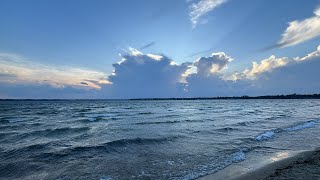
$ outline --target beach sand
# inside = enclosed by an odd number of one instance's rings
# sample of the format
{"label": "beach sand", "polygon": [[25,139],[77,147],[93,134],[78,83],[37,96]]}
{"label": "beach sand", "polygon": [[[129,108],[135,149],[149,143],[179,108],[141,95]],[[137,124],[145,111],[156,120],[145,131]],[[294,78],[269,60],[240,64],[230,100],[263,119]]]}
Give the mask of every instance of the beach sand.
{"label": "beach sand", "polygon": [[[229,167],[217,173],[200,178],[199,180],[248,180],[307,180],[320,180],[320,148],[312,151],[304,151],[292,153],[283,152],[271,157],[268,163],[264,163],[264,165],[253,167],[255,166],[247,166],[240,163]],[[259,161],[255,162],[258,163]]]}
{"label": "beach sand", "polygon": [[290,165],[276,169],[273,174],[266,178],[264,179],[267,180],[286,180],[291,179],[312,180],[320,180],[320,150],[319,150],[312,153],[308,156],[290,164]]}

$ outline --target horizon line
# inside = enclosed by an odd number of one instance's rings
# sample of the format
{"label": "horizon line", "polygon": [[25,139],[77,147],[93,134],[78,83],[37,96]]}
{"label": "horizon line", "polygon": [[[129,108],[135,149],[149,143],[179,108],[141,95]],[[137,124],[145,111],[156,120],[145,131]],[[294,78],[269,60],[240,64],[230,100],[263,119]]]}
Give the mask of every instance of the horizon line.
{"label": "horizon line", "polygon": [[320,92],[318,95],[317,93],[311,94],[298,94],[295,93],[291,94],[266,95],[254,96],[250,96],[246,95],[238,96],[222,96],[202,97],[183,97],[177,98],[179,97],[154,98],[108,98],[102,99],[104,98],[94,99],[96,98],[88,99],[71,99],[47,98],[25,98],[21,99],[17,98],[8,98],[0,99],[0,101],[67,101],[88,100],[102,100],[100,101],[107,100],[211,100],[209,99],[213,100],[234,99],[320,99]]}

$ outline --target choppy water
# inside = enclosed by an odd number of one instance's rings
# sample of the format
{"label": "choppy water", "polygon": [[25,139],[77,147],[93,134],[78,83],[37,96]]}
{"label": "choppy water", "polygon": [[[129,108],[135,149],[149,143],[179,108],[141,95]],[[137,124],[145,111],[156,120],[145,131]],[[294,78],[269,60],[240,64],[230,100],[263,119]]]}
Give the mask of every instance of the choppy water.
{"label": "choppy water", "polygon": [[320,146],[320,100],[204,100],[158,101],[93,101],[0,101],[0,179],[148,179],[192,179],[221,170],[231,164],[246,160],[248,154],[253,153],[257,156],[262,156],[282,150],[301,150]]}

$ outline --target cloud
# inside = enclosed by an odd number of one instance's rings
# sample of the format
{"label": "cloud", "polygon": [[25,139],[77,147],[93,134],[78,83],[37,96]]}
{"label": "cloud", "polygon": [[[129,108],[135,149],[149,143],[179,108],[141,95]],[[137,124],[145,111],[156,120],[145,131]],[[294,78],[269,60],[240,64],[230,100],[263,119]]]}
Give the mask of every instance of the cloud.
{"label": "cloud", "polygon": [[249,79],[255,79],[262,75],[266,73],[270,73],[274,70],[283,67],[288,66],[292,64],[296,64],[302,61],[306,61],[314,59],[320,57],[320,46],[318,46],[316,50],[316,51],[310,53],[303,57],[296,57],[292,59],[290,59],[287,57],[275,58],[277,57],[273,55],[266,59],[262,60],[260,63],[254,62],[253,61],[252,66],[251,68],[247,68],[241,73],[235,73],[234,76],[234,80],[246,78]]}
{"label": "cloud", "polygon": [[209,48],[211,49],[208,49],[196,52],[188,55],[183,58],[189,58],[202,54],[210,52],[212,52],[213,48]]}
{"label": "cloud", "polygon": [[192,97],[205,97],[216,96],[227,96],[231,94],[235,94],[233,87],[234,84],[233,81],[227,80],[222,76],[224,76],[224,72],[227,68],[227,66],[233,59],[224,52],[218,52],[216,53],[212,53],[212,55],[208,57],[202,57],[195,61],[193,65],[196,69],[196,73],[190,73],[186,78],[187,85],[186,86],[187,96]]}
{"label": "cloud", "polygon": [[211,66],[217,62],[212,60],[218,58],[206,57],[201,57],[202,61],[195,61],[194,66],[197,64],[201,64],[195,73],[190,73],[186,78],[186,88],[188,97],[201,97],[224,96],[258,95],[275,94],[302,93],[318,93],[320,90],[320,85],[318,82],[318,77],[320,77],[320,71],[318,70],[320,66],[320,47],[318,47],[316,51],[310,53],[305,56],[293,58],[284,57],[278,58],[273,55],[266,59],[264,59],[259,62],[253,62],[251,67],[246,69],[239,73],[234,73],[232,77],[225,77],[225,68],[229,63],[231,58],[224,53],[219,53],[221,58],[217,59],[224,59],[224,61],[219,61],[217,68],[212,73]]}
{"label": "cloud", "polygon": [[[187,84],[185,89],[186,89],[188,97],[205,97],[220,96],[241,95],[244,90],[246,89],[246,85],[249,86],[251,85],[244,81],[235,82],[224,77],[225,71],[229,63],[234,60],[224,52],[219,52],[217,53],[212,53],[212,55],[208,57],[202,57],[195,61],[192,66],[196,67],[196,71],[193,73],[189,73],[185,80]],[[237,88],[241,86],[241,88]]]}
{"label": "cloud", "polygon": [[310,53],[303,57],[289,58],[287,57],[277,58],[274,56],[263,60],[259,63],[254,62],[251,68],[248,68],[241,73],[234,74],[234,81],[236,86],[240,83],[245,83],[247,91],[243,91],[243,93],[251,95],[279,94],[298,93],[318,93],[320,90],[320,85],[317,80],[320,76],[320,72],[318,69],[320,66],[320,50],[319,45],[316,51]]}
{"label": "cloud", "polygon": [[175,97],[180,96],[183,89],[183,75],[188,68],[189,63],[186,63],[179,65],[169,58],[163,55],[144,54],[135,49],[131,48],[129,54],[123,55],[121,56],[122,60],[120,62],[113,64],[114,70],[112,74],[108,77],[110,82],[112,82],[111,90],[111,96],[118,98],[132,98],[155,97]]}
{"label": "cloud", "polygon": [[[245,69],[241,75],[242,76],[249,79],[254,79],[261,74],[265,73],[266,72],[272,72],[274,69],[287,65],[289,61],[287,57],[279,58],[277,58],[273,55],[266,59],[262,60],[260,63],[254,62],[252,64],[252,68],[248,69]],[[236,79],[238,79],[242,77],[237,77],[241,74],[237,74],[235,75]]]}
{"label": "cloud", "polygon": [[58,88],[63,88],[67,86],[71,86],[76,88],[93,89],[101,89],[101,84],[110,83],[106,79],[106,74],[102,72],[97,71],[71,67],[63,66],[51,66],[38,63],[27,60],[20,56],[13,54],[0,53],[0,83],[23,84],[47,84],[53,87]]}
{"label": "cloud", "polygon": [[320,34],[320,7],[314,11],[314,16],[300,21],[298,20],[294,20],[296,21],[289,22],[289,25],[283,34],[281,40],[276,44],[280,47],[287,47],[295,45],[301,43],[319,36]]}
{"label": "cloud", "polygon": [[224,52],[219,52],[217,53],[213,53],[212,56],[208,57],[202,57],[195,61],[193,64],[197,69],[197,74],[205,76],[209,76],[210,74],[214,74],[219,73],[225,69],[227,68],[227,63],[231,62],[233,59],[225,54]]}
{"label": "cloud", "polygon": [[320,56],[320,46],[318,46],[316,50],[316,51],[310,53],[303,57],[296,57],[292,59],[290,59],[287,57],[276,58],[276,56],[272,55],[267,59],[261,60],[259,64],[259,62],[253,62],[251,68],[246,68],[243,72],[239,73],[235,73],[233,74],[233,78],[228,78],[231,79],[235,80],[244,79],[249,79],[253,80],[264,74],[269,73],[270,73],[276,69],[283,67],[288,66],[292,64],[296,64],[302,61],[313,60],[311,59],[319,58]]}
{"label": "cloud", "polygon": [[[199,21],[201,17],[217,8],[223,4],[227,2],[227,0],[201,0],[197,3],[192,3],[192,5],[190,7],[190,14],[189,12],[190,19],[194,28],[195,26],[196,28],[197,24],[201,21]],[[205,19],[204,23],[208,22]]]}
{"label": "cloud", "polygon": [[122,55],[120,61],[113,64],[114,70],[110,76],[105,77],[105,73],[99,73],[95,71],[81,70],[73,70],[77,68],[48,66],[26,61],[13,55],[1,55],[0,63],[0,97],[27,98],[128,98],[195,97],[233,96],[250,95],[282,94],[295,93],[318,93],[320,90],[320,85],[318,79],[320,76],[320,45],[316,50],[304,56],[292,58],[286,57],[277,57],[273,55],[268,58],[252,63],[252,66],[234,74],[230,77],[227,76],[228,72],[227,67],[232,65],[232,58],[224,52],[213,53],[208,57],[202,57],[192,62],[188,62],[179,64],[168,57],[163,55],[149,54],[145,54],[133,48],[129,48],[130,52]]}
{"label": "cloud", "polygon": [[143,50],[155,45],[157,43],[153,41],[139,48],[141,50]]}
{"label": "cloud", "polygon": [[75,88],[71,86],[66,86],[63,88],[55,88],[48,84],[22,84],[4,83],[0,83],[0,98],[17,99],[86,99],[101,98],[101,90],[95,89],[89,89],[91,90],[80,88]]}
{"label": "cloud", "polygon": [[312,59],[317,58],[319,58],[320,56],[320,45],[318,46],[316,51],[310,53],[304,57],[300,58],[299,57],[293,58],[297,61],[303,61]]}
{"label": "cloud", "polygon": [[301,61],[293,62],[285,66],[276,69],[271,73],[266,73],[261,76],[256,80],[252,82],[255,92],[261,94],[279,94],[302,93],[319,93],[320,89],[320,85],[319,81],[320,73],[319,69],[320,65],[320,57],[316,57],[305,61]]}

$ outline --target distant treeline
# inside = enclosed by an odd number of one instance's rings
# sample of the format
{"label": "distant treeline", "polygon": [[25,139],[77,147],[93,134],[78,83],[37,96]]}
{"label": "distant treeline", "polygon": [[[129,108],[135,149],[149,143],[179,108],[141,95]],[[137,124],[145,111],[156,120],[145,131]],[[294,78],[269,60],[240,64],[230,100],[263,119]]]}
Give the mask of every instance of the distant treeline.
{"label": "distant treeline", "polygon": [[186,98],[145,98],[129,99],[132,100],[202,100],[227,99],[320,99],[320,94],[291,94],[287,95],[274,95],[256,96],[234,96],[216,97],[204,97]]}
{"label": "distant treeline", "polygon": [[124,99],[0,99],[0,101],[87,101],[96,100],[100,101],[107,100],[210,100],[229,99],[320,99],[320,94],[290,94],[288,95],[275,95],[255,96],[239,96],[211,97],[203,97],[183,98],[144,98]]}

